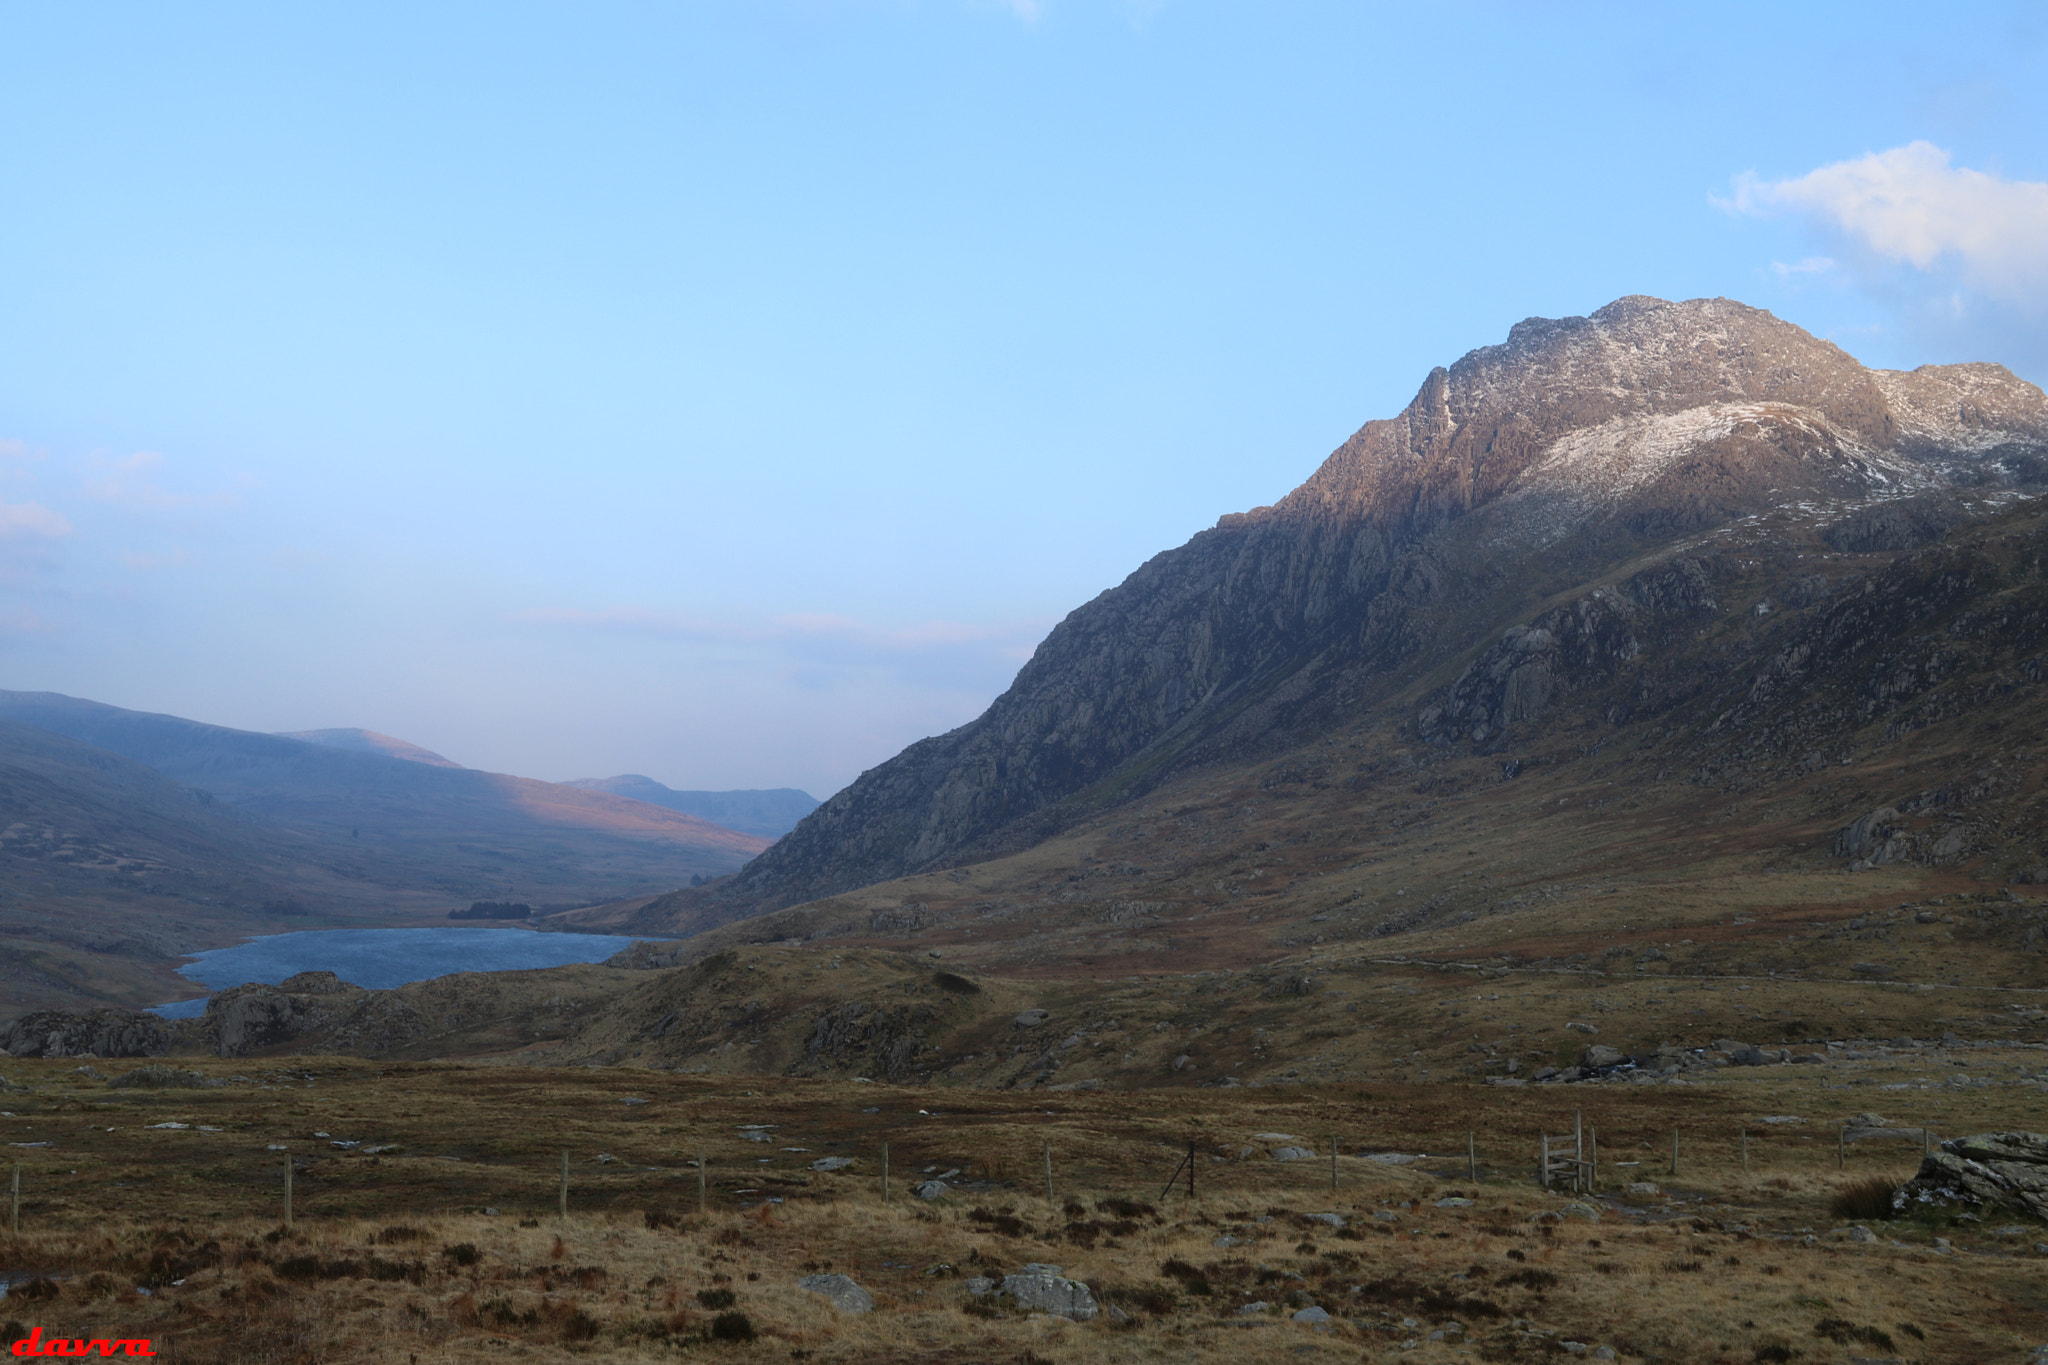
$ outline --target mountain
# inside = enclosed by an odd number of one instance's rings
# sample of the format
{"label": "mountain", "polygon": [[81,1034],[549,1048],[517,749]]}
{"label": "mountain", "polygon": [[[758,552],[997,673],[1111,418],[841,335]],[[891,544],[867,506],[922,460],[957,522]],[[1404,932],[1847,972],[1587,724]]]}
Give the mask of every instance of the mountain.
{"label": "mountain", "polygon": [[807,793],[797,789],[740,790],[719,792],[675,790],[642,775],[629,774],[606,778],[574,780],[564,785],[617,795],[683,812],[728,828],[770,839],[779,838],[821,804]]}
{"label": "mountain", "polygon": [[[1835,597],[1837,581],[1803,556],[1903,552],[2039,492],[2048,475],[2048,398],[2000,366],[1926,366],[1909,373],[1867,370],[1847,354],[1770,314],[1722,298],[1674,303],[1631,296],[1580,319],[1533,319],[1426,380],[1399,415],[1368,423],[1279,504],[1228,516],[1063,619],[1020,673],[1012,687],[968,726],[923,741],[863,775],[728,882],[656,902],[635,924],[695,927],[1027,849],[1186,774],[1276,757],[1363,725],[1436,746],[1521,742],[1566,688],[1680,667],[1678,645],[1725,618],[1757,561],[1734,560],[1732,535],[1788,575],[1773,596]],[[1611,702],[1610,731],[1646,719],[1652,703],[1670,710],[1731,670],[1773,666],[1753,637],[1720,637],[1740,657],[1683,656],[1683,668],[1666,691]],[[1750,535],[1768,517],[1784,520],[1781,535]]]}
{"label": "mountain", "polygon": [[428,893],[451,905],[479,898],[578,903],[609,900],[732,872],[767,845],[765,840],[667,809],[600,792],[397,757],[376,746],[340,748],[290,737],[242,731],[47,693],[0,692],[0,719],[59,734],[139,763],[172,780],[210,794],[224,807],[261,819],[266,827],[326,846],[323,863],[340,879],[378,887]]}
{"label": "mountain", "polygon": [[297,732],[282,732],[280,737],[351,751],[377,753],[392,758],[446,768],[458,768],[462,766],[434,752],[394,737],[358,728],[340,728]]}

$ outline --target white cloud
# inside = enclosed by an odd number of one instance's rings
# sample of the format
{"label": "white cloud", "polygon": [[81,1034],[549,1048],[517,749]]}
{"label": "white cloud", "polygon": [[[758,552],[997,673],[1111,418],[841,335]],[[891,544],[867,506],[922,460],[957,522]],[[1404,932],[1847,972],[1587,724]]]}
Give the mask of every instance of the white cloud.
{"label": "white cloud", "polygon": [[1953,166],[1950,152],[1922,141],[1827,165],[1795,178],[1767,181],[1748,174],[1737,178],[1732,197],[1715,201],[1728,211],[1761,216],[1793,213],[1877,260],[1927,273],[1954,271],[1965,288],[1985,294],[1995,304],[2032,313],[2048,311],[2048,183],[2008,180],[1991,173]]}
{"label": "white cloud", "polygon": [[33,502],[10,504],[0,501],[0,541],[53,540],[72,534],[72,523],[61,514],[39,503]]}

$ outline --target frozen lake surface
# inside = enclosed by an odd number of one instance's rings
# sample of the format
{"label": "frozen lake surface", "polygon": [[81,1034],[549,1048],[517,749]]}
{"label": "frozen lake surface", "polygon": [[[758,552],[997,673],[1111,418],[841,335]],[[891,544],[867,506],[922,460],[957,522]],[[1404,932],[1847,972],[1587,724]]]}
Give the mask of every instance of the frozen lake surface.
{"label": "frozen lake surface", "polygon": [[[180,974],[214,991],[253,982],[275,984],[302,971],[326,970],[357,986],[380,990],[458,972],[530,969],[602,961],[631,944],[632,937],[476,927],[305,931],[259,937],[248,942],[197,954],[197,961],[179,969]],[[165,1017],[194,1017],[204,1012],[204,998],[156,1007],[155,1012]]]}

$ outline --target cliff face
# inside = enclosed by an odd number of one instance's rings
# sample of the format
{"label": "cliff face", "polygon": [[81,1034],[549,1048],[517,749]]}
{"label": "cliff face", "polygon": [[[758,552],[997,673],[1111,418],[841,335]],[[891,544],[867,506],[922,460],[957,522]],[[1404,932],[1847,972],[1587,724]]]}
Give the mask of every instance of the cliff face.
{"label": "cliff face", "polygon": [[[1367,424],[1280,504],[1236,515],[1150,562],[1057,625],[1007,691],[976,722],[917,744],[856,780],[730,881],[650,907],[652,918],[693,928],[1029,843],[1190,763],[1276,749],[1466,659],[1550,594],[1646,556],[1653,559],[1739,518],[1793,505],[1910,540],[2001,494],[2048,480],[2048,398],[1997,365],[1930,366],[1908,373],[1869,371],[1837,348],[1763,312],[1724,299],[1672,303],[1632,296],[1585,318],[1524,321],[1507,338],[1432,373],[1401,415]],[[1698,571],[1674,565],[1626,581],[1591,615],[1503,642],[1480,676],[1465,675],[1423,728],[1471,732],[1537,701],[1514,692],[1515,652],[1627,650],[1652,616],[1663,630],[1710,591]]]}

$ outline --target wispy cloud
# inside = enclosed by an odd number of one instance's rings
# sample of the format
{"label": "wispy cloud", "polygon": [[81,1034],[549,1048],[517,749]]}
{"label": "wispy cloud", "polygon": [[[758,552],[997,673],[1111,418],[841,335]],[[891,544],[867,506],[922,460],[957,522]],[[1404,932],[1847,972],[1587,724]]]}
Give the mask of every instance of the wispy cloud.
{"label": "wispy cloud", "polygon": [[[1038,622],[985,625],[937,620],[903,627],[882,627],[835,614],[807,613],[781,615],[756,624],[715,622],[678,613],[621,607],[617,608],[536,608],[516,613],[513,619],[524,624],[621,631],[705,642],[762,645],[801,645],[825,642],[852,646],[878,654],[904,654],[977,645],[1026,659],[1046,626]],[[1033,645],[1018,645],[1027,633]]]}
{"label": "wispy cloud", "polygon": [[1820,275],[1833,271],[1837,264],[1832,257],[1822,256],[1808,256],[1793,264],[1775,260],[1771,265],[1772,272],[1781,278],[1787,278],[1803,275]]}
{"label": "wispy cloud", "polygon": [[2048,183],[2009,180],[1990,173],[1953,165],[1950,152],[1921,140],[1906,145],[1823,166],[1798,177],[1770,181],[1748,174],[1736,178],[1731,196],[1714,201],[1730,212],[1753,215],[1793,214],[1850,243],[1877,260],[1929,273],[1953,268],[1963,284],[2005,305],[2048,312]]}
{"label": "wispy cloud", "polygon": [[132,570],[149,571],[160,569],[187,567],[194,562],[193,556],[182,546],[174,546],[166,552],[154,553],[123,551],[119,557],[124,566]]}
{"label": "wispy cloud", "polygon": [[95,472],[84,484],[86,495],[108,502],[131,507],[170,510],[233,506],[240,500],[237,494],[220,492],[199,494],[172,491],[159,482],[158,475],[164,464],[164,455],[153,451],[142,451],[120,458],[95,457],[87,463]]}
{"label": "wispy cloud", "polygon": [[829,613],[788,614],[750,623],[712,621],[682,613],[627,607],[607,608],[538,608],[516,613],[512,620],[522,626],[634,636],[697,646],[715,655],[746,656],[765,664],[778,675],[808,687],[830,686],[863,674],[883,673],[914,687],[965,689],[988,697],[1005,686],[1050,627],[1050,621],[1021,621],[992,624],[934,621],[902,626],[883,626]]}
{"label": "wispy cloud", "polygon": [[12,504],[0,501],[0,541],[15,542],[31,542],[55,540],[70,535],[74,529],[71,522],[61,514],[39,503],[31,502]]}

